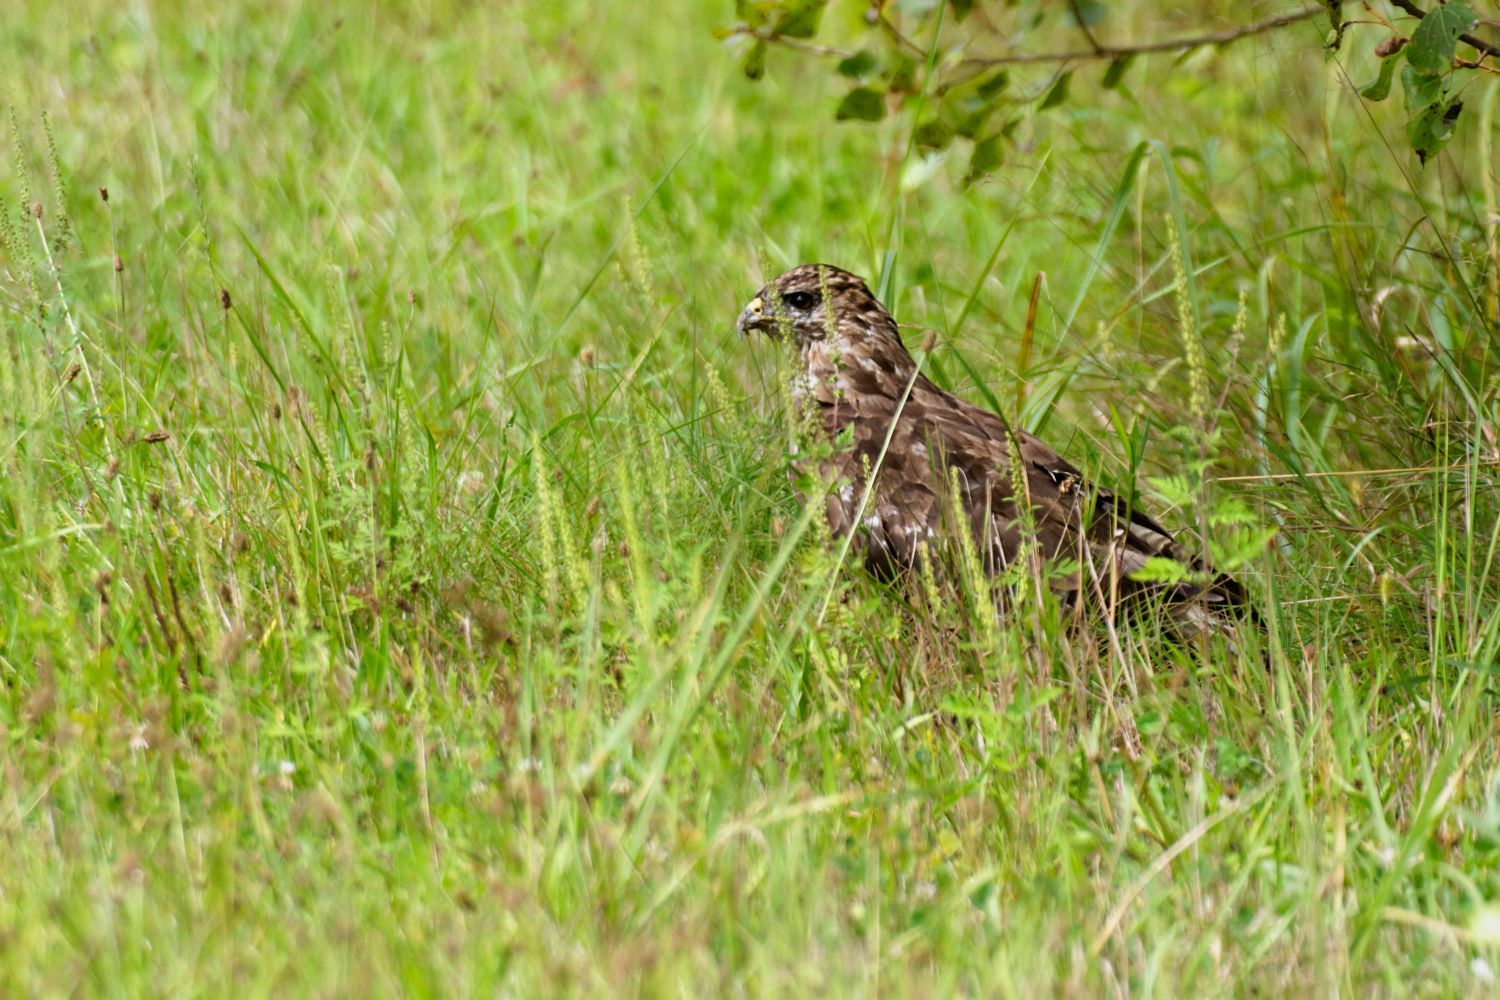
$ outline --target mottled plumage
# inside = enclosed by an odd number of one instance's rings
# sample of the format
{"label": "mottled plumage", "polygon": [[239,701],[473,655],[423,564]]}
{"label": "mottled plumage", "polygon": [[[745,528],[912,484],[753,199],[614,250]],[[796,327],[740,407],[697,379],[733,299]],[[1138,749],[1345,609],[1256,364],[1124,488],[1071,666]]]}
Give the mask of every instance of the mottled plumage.
{"label": "mottled plumage", "polygon": [[[794,475],[814,471],[831,487],[826,498],[828,523],[836,537],[846,537],[872,570],[887,577],[916,566],[928,552],[951,540],[952,511],[960,511],[989,575],[1013,563],[1029,536],[1042,560],[1053,567],[1048,583],[1070,607],[1140,606],[1140,598],[1154,594],[1178,628],[1194,633],[1251,612],[1242,587],[1229,576],[1214,573],[1164,528],[1113,493],[1085,480],[1080,472],[1029,432],[1012,429],[1001,417],[947,393],[919,373],[894,320],[858,276],[830,265],[805,265],[782,274],[752,298],[738,319],[740,333],[758,332],[795,342],[802,370],[794,376],[794,395],[835,448],[812,470],[794,462]],[[1174,560],[1191,570],[1188,579],[1171,585],[1134,579],[1151,556]],[[1017,499],[1018,487],[1030,501],[1029,529]],[[874,470],[876,487],[865,497],[866,477]],[[956,484],[956,503],[949,499],[950,484]]]}

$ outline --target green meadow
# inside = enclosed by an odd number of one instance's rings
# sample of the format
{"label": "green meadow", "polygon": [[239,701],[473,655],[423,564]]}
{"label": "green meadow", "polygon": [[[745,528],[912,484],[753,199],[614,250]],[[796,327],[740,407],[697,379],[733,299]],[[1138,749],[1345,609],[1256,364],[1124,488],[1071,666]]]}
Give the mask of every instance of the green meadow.
{"label": "green meadow", "polygon": [[[1358,96],[1378,72],[1369,35],[1326,53],[1320,18],[1216,48],[1141,56],[1117,89],[1101,86],[1102,62],[1079,65],[1065,104],[1035,113],[1050,69],[1016,67],[1014,131],[993,174],[965,185],[966,159],[909,143],[910,116],[835,122],[847,84],[824,58],[773,48],[758,83],[712,29],[735,21],[730,1],[342,4],[18,0],[0,26],[0,207],[0,993],[9,996],[921,995],[1118,997],[1494,995],[1500,970],[1500,418],[1497,76],[1472,72],[1453,143],[1424,167],[1408,149],[1401,105]],[[1266,617],[1266,635],[1185,648],[1143,629],[1076,626],[1036,589],[1016,586],[1001,616],[967,579],[889,586],[848,562],[792,493],[785,353],[734,333],[737,312],[769,275],[812,260],[869,276],[935,381],[1032,429],[1096,479],[1129,493],[1242,579]],[[1280,8],[1216,1],[1182,13],[1120,0],[1097,30],[1142,41],[1244,22]],[[860,46],[859,4],[834,3],[820,43]],[[1042,51],[1072,37],[1056,15],[1023,42]]]}

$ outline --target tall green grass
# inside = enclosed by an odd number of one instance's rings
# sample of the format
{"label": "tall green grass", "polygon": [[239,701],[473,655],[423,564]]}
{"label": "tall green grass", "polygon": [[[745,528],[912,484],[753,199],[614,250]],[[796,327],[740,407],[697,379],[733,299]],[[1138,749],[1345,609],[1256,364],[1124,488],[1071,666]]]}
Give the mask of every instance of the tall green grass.
{"label": "tall green grass", "polygon": [[[827,68],[773,55],[768,81],[750,85],[708,32],[731,12],[716,5],[420,4],[384,7],[24,1],[0,36],[8,112],[0,281],[0,980],[9,994],[967,993],[973,995],[1490,995],[1500,958],[1500,834],[1495,671],[1499,643],[1494,81],[1473,84],[1474,127],[1424,171],[1401,152],[1399,109],[1361,104],[1352,89],[1375,72],[1358,50],[1325,59],[1313,24],[1183,60],[1143,59],[1120,94],[1074,82],[1074,110],[1029,127],[995,179],[963,192],[960,163],[921,163],[895,126],[834,126]],[[1267,612],[1266,649],[1178,651],[1141,633],[1076,630],[1024,588],[999,623],[964,579],[894,591],[843,564],[788,487],[784,359],[772,344],[736,341],[732,319],[766,272],[806,260],[835,261],[878,279],[940,382],[1017,418],[1103,480],[1131,489],[1206,550],[1275,527],[1239,572]],[[1159,23],[1153,6],[1116,9],[1144,37]]]}

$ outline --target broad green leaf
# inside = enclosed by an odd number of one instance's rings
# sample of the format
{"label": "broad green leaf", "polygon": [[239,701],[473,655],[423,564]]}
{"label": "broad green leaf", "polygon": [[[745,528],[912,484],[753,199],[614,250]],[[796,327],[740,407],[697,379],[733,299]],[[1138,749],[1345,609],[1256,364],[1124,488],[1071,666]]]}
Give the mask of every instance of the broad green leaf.
{"label": "broad green leaf", "polygon": [[1417,26],[1406,49],[1408,62],[1418,72],[1436,76],[1452,69],[1459,35],[1473,27],[1477,20],[1473,10],[1460,0],[1432,8]]}
{"label": "broad green leaf", "polygon": [[945,148],[952,140],[954,136],[954,129],[947,123],[940,119],[934,119],[922,123],[913,130],[913,141],[917,146],[926,148],[939,149]]}
{"label": "broad green leaf", "polygon": [[964,179],[964,184],[970,184],[996,169],[1003,161],[1003,137],[997,134],[976,142],[970,158],[968,171]]}
{"label": "broad green leaf", "polygon": [[1104,89],[1114,89],[1118,87],[1125,73],[1133,62],[1134,56],[1129,54],[1115,57],[1109,64],[1100,83]]}
{"label": "broad green leaf", "polygon": [[776,35],[791,38],[810,38],[816,34],[823,11],[828,0],[788,0],[775,26]]}
{"label": "broad green leaf", "polygon": [[878,60],[874,54],[866,50],[862,50],[841,60],[836,66],[836,72],[847,77],[861,77],[873,71],[878,65]]}
{"label": "broad green leaf", "polygon": [[884,116],[885,112],[884,95],[879,91],[870,87],[858,87],[849,92],[839,104],[835,115],[838,120],[880,121]]}
{"label": "broad green leaf", "polygon": [[982,81],[974,91],[981,100],[990,101],[1004,91],[1008,84],[1008,72],[1000,70]]}
{"label": "broad green leaf", "polygon": [[1418,72],[1412,66],[1408,65],[1402,68],[1401,74],[1406,110],[1411,115],[1436,103],[1442,95],[1443,81],[1441,77],[1428,75]]}
{"label": "broad green leaf", "polygon": [[767,24],[771,15],[777,8],[778,4],[769,0],[735,0],[736,16],[752,28],[760,28]]}
{"label": "broad green leaf", "polygon": [[767,42],[758,39],[745,56],[742,63],[742,67],[746,77],[752,80],[759,80],[764,76],[767,50]]}
{"label": "broad green leaf", "polygon": [[1086,27],[1091,27],[1101,21],[1108,12],[1108,6],[1098,0],[1076,0],[1069,11],[1068,20],[1074,24]]}
{"label": "broad green leaf", "polygon": [[1377,78],[1360,90],[1361,96],[1369,100],[1377,102],[1385,100],[1389,95],[1397,60],[1393,58],[1387,58],[1382,60]]}
{"label": "broad green leaf", "polygon": [[1454,100],[1445,105],[1437,104],[1429,106],[1409,121],[1407,128],[1408,139],[1413,150],[1424,165],[1433,156],[1442,149],[1451,138],[1454,126],[1462,110],[1462,101]]}
{"label": "broad green leaf", "polygon": [[1050,88],[1040,104],[1039,110],[1047,110],[1062,103],[1067,99],[1072,70],[1068,70],[1060,75]]}

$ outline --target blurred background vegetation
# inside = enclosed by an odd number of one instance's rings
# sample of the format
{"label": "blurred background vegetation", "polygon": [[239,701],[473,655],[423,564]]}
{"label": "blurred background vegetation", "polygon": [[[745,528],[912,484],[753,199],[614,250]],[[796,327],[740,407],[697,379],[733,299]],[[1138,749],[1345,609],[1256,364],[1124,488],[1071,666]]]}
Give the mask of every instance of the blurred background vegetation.
{"label": "blurred background vegetation", "polygon": [[[801,5],[817,31],[784,22],[796,4],[415,3],[385,6],[21,0],[0,33],[9,166],[0,174],[0,464],[0,980],[18,995],[694,992],[1491,995],[1500,940],[1500,803],[1494,706],[1498,608],[1495,73],[1413,57],[1418,22],[1402,4],[1342,5],[1343,40],[1324,12],[1218,46],[1011,66],[938,94],[964,61],[1224,33],[1302,9],[1282,4],[922,3]],[[1241,574],[1271,613],[1270,666],[1227,649],[1193,657],[1138,637],[1070,633],[1041,608],[996,623],[972,592],[917,616],[889,589],[832,563],[787,486],[781,359],[771,345],[736,341],[733,317],[768,274],[813,259],[865,273],[904,325],[937,336],[929,370],[947,387],[1023,422],[1101,480],[1136,490],[1206,549],[1233,523],[1276,531]],[[1496,38],[1494,4],[1472,3],[1474,35]]]}

